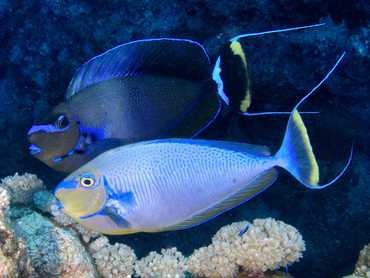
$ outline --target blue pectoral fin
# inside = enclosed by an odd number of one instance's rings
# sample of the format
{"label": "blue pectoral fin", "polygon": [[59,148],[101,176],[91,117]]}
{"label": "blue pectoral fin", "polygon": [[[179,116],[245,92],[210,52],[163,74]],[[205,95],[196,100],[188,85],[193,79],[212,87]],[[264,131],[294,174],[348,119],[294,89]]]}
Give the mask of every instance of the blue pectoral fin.
{"label": "blue pectoral fin", "polygon": [[106,207],[101,211],[99,212],[88,216],[80,217],[82,220],[91,218],[97,216],[95,215],[100,215],[107,216],[112,220],[113,220],[116,225],[121,228],[130,229],[132,226],[130,222],[129,222],[120,215],[114,207]]}
{"label": "blue pectoral fin", "polygon": [[117,226],[121,228],[130,229],[132,225],[131,224],[130,222],[129,222],[119,214],[116,208],[112,207],[106,207],[101,214],[109,216],[110,219],[114,221]]}

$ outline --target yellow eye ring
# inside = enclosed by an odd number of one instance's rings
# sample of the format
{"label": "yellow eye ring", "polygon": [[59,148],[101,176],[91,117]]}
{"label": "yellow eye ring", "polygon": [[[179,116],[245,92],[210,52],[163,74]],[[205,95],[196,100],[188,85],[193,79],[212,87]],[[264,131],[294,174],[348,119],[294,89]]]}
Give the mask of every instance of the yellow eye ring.
{"label": "yellow eye ring", "polygon": [[81,185],[85,187],[90,187],[94,186],[95,182],[95,179],[91,177],[82,177],[80,181]]}

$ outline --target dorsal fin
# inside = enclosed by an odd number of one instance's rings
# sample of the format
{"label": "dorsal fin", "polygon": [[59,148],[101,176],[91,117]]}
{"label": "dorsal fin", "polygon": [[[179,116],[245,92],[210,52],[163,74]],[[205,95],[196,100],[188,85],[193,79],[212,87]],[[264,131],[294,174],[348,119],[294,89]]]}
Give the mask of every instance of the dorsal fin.
{"label": "dorsal fin", "polygon": [[185,143],[190,145],[191,144],[202,146],[217,148],[220,148],[224,150],[228,150],[242,153],[255,156],[262,156],[266,157],[272,155],[268,147],[260,145],[256,145],[234,142],[218,141],[214,140],[192,139],[188,139],[168,138],[170,139],[151,140],[153,141],[142,142],[139,144],[158,144],[170,142],[171,143],[177,143],[181,144]]}
{"label": "dorsal fin", "polygon": [[201,44],[190,40],[162,38],[158,39],[138,40],[121,45],[109,50],[104,53],[93,58],[84,64],[77,71],[70,83],[66,93],[66,98],[69,98],[78,92],[91,85],[114,78],[130,75],[152,75],[182,78],[193,81],[200,81],[207,80],[212,78],[212,72],[209,58],[204,48]]}
{"label": "dorsal fin", "polygon": [[170,230],[176,230],[188,228],[202,223],[232,208],[237,206],[250,199],[263,191],[276,180],[277,176],[277,172],[275,168],[268,170],[261,174],[251,182],[235,193],[222,200],[214,205],[203,211],[195,214],[180,222],[154,231],[153,232],[165,231]]}

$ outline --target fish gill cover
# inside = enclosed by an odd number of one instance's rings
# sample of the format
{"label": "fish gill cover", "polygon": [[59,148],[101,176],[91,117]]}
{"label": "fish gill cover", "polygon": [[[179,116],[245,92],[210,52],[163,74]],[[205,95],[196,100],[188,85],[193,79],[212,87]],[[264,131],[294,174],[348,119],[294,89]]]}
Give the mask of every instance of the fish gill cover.
{"label": "fish gill cover", "polygon": [[[93,1],[32,0],[28,1],[0,1],[1,68],[0,73],[0,136],[0,177],[27,172],[36,174],[51,191],[65,176],[50,169],[30,156],[25,135],[30,127],[44,116],[62,100],[70,80],[78,68],[89,59],[117,45],[138,39],[168,37],[191,39],[204,45],[214,64],[222,42],[238,34],[286,28],[324,22],[325,26],[309,30],[247,38],[240,40],[248,57],[251,68],[253,92],[250,112],[277,111],[290,111],[302,96],[311,90],[326,74],[343,51],[347,51],[346,57],[330,79],[300,108],[307,111],[320,111],[320,115],[303,115],[323,177],[339,172],[352,142],[356,138],[354,161],[346,174],[337,183],[323,191],[312,191],[299,186],[287,174],[281,173],[278,184],[264,192],[261,196],[213,220],[192,229],[154,234],[141,234],[112,237],[111,241],[129,244],[139,258],[145,256],[151,251],[174,246],[189,256],[194,249],[211,244],[211,237],[223,226],[236,221],[251,220],[261,217],[274,217],[299,229],[306,242],[306,251],[302,260],[288,269],[294,277],[340,277],[352,273],[359,251],[370,242],[369,190],[369,96],[369,35],[370,5],[365,1],[255,1]],[[216,122],[201,134],[199,138],[251,143],[271,146],[273,154],[280,145],[287,117],[281,116],[246,117],[223,110]]]}

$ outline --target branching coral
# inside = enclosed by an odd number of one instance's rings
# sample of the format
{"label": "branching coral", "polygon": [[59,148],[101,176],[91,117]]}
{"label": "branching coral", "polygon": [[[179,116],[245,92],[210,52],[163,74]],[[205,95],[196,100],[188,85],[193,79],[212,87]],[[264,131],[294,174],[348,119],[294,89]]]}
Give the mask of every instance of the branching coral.
{"label": "branching coral", "polygon": [[[199,276],[212,277],[235,277],[240,266],[243,270],[251,272],[260,273],[287,265],[299,260],[302,256],[302,252],[305,251],[305,244],[297,229],[280,221],[276,221],[270,218],[265,219],[257,219],[251,224],[245,221],[231,224],[220,229],[213,238],[210,246],[201,248],[195,251],[189,258],[189,272]],[[237,235],[248,226],[247,231],[241,236]]]}
{"label": "branching coral", "polygon": [[100,273],[104,277],[108,278],[129,277],[133,274],[133,265],[137,258],[133,250],[128,246],[123,244],[117,243],[114,246],[108,243],[93,254],[93,257]]}
{"label": "branching coral", "polygon": [[148,256],[143,258],[135,263],[135,276],[144,278],[159,277],[167,277],[180,278],[185,277],[184,273],[188,268],[187,264],[187,260],[175,247],[170,249],[162,249],[161,252],[163,254],[159,254],[156,252],[151,252]]}
{"label": "branching coral", "polygon": [[11,196],[11,203],[14,204],[20,203],[21,204],[28,204],[32,199],[33,194],[37,191],[45,188],[41,180],[37,179],[36,175],[26,173],[20,177],[17,172],[14,176],[9,176],[3,179],[2,180],[0,186],[8,191]]}
{"label": "branching coral", "polygon": [[89,249],[90,253],[94,254],[95,253],[101,249],[108,245],[109,241],[107,237],[105,236],[101,236],[95,240],[91,243],[89,245]]}

